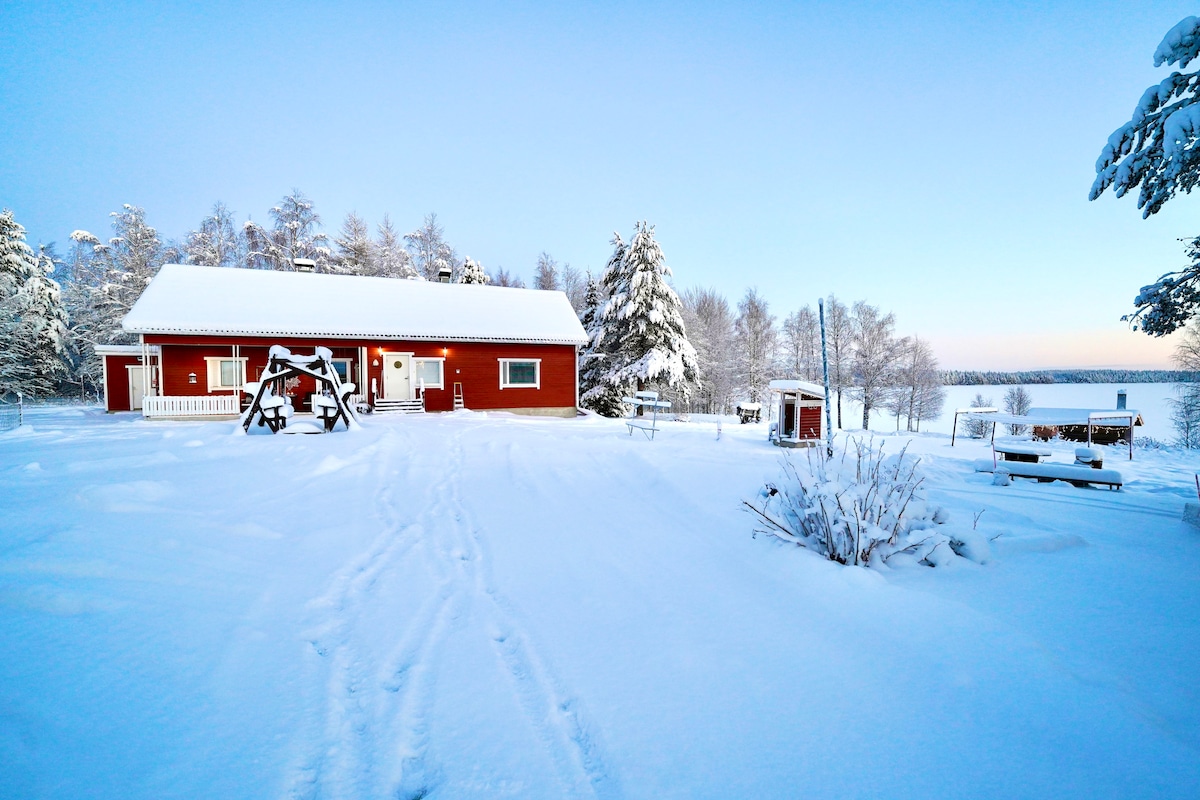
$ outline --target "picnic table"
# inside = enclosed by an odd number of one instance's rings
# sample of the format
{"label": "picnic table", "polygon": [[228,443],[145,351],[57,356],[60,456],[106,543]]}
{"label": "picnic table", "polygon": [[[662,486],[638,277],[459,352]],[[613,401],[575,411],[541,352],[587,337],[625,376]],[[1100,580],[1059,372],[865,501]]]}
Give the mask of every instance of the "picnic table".
{"label": "picnic table", "polygon": [[1009,461],[1031,463],[1038,463],[1042,458],[1052,456],[1052,451],[1048,448],[1029,444],[1015,443],[1000,443],[994,445],[994,451],[1002,456],[1002,460]]}

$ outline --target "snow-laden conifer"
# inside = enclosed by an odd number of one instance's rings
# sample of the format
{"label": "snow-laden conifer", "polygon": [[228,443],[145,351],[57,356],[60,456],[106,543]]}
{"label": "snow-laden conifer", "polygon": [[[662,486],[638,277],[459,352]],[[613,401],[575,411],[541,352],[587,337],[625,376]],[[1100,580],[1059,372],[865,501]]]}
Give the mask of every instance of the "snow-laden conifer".
{"label": "snow-laden conifer", "polygon": [[477,284],[484,285],[489,283],[490,279],[487,273],[479,263],[468,257],[464,261],[462,272],[458,282],[464,284]]}
{"label": "snow-laden conifer", "polygon": [[0,391],[16,391],[28,397],[44,396],[53,393],[66,373],[67,327],[58,284],[50,277],[56,265],[43,248],[37,257],[28,245],[24,228],[16,222],[11,211],[0,212]]}
{"label": "snow-laden conifer", "polygon": [[614,253],[600,282],[608,298],[602,313],[594,351],[604,359],[606,365],[584,394],[584,404],[603,413],[610,411],[613,399],[650,385],[685,393],[698,377],[695,351],[687,339],[679,298],[667,281],[671,271],[654,236],[654,228],[644,221],[636,225],[634,235],[627,248],[617,235],[614,239]]}
{"label": "snow-laden conifer", "polygon": [[343,274],[362,275],[376,275],[374,243],[371,238],[369,226],[356,212],[349,212],[346,217],[339,233],[335,238],[337,271]]}
{"label": "snow-laden conifer", "polygon": [[374,243],[376,275],[382,277],[409,279],[417,277],[417,272],[412,263],[411,257],[404,245],[401,237],[391,223],[389,216],[385,214],[377,229],[377,235]]}

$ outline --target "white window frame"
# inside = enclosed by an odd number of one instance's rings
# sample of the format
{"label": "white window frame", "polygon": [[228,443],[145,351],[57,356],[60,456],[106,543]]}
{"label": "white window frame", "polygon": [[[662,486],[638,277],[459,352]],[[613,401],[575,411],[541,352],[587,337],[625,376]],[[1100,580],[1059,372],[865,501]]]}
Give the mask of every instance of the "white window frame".
{"label": "white window frame", "polygon": [[[498,358],[500,377],[500,389],[540,389],[541,375],[541,358],[535,358]],[[513,363],[533,363],[535,367],[535,380],[533,384],[519,383],[515,384],[507,382],[508,372],[508,365]]]}
{"label": "white window frame", "polygon": [[[227,391],[240,390],[245,386],[246,378],[247,357],[236,358],[227,356],[220,357],[205,357],[206,367],[206,375],[208,391]],[[221,362],[233,361],[239,364],[240,381],[235,385],[224,385],[220,383],[221,377]]]}
{"label": "white window frame", "polygon": [[413,356],[410,361],[411,381],[414,385],[420,384],[421,380],[420,371],[418,367],[418,363],[431,362],[437,362],[439,365],[439,372],[440,380],[436,383],[427,383],[421,384],[426,389],[445,389],[445,357],[419,357]]}

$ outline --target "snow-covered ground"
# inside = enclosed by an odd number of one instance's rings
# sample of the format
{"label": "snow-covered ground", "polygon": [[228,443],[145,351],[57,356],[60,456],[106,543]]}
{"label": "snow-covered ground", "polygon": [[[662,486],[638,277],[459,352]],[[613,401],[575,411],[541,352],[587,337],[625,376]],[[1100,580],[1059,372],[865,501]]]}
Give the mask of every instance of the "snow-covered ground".
{"label": "snow-covered ground", "polygon": [[[916,437],[932,498],[949,508],[951,523],[994,538],[990,562],[873,571],[836,565],[759,535],[739,504],[776,475],[782,452],[765,444],[765,426],[705,423],[668,423],[653,443],[607,419],[548,420],[469,414],[367,419],[361,432],[323,436],[233,436],[233,423],[154,423],[82,409],[32,409],[25,427],[0,438],[0,797],[690,798],[795,797],[1192,798],[1200,782],[1200,532],[1179,521],[1200,457],[1170,450],[1106,455],[1128,482],[1121,492],[1025,482],[999,488],[969,466],[991,450],[936,434]],[[1055,444],[1056,460],[1069,460],[1070,445]],[[908,437],[878,439],[895,451]]]}

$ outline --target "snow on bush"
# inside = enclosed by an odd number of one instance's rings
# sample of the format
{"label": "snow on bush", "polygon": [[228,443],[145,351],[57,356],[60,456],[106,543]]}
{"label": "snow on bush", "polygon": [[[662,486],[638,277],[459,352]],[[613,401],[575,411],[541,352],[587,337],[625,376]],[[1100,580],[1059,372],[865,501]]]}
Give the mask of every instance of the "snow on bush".
{"label": "snow on bush", "polygon": [[900,554],[928,566],[939,566],[959,555],[979,561],[987,560],[987,541],[973,532],[951,533],[943,526],[948,517],[942,508],[928,501],[923,490],[924,479],[918,469],[919,459],[907,454],[907,446],[895,455],[885,455],[883,445],[876,449],[872,440],[852,439],[839,456],[827,460],[819,450],[809,449],[806,470],[785,457],[781,482],[765,484],[756,502],[743,501],[758,520],[757,531],[812,550],[830,560],[845,564],[879,567]]}

